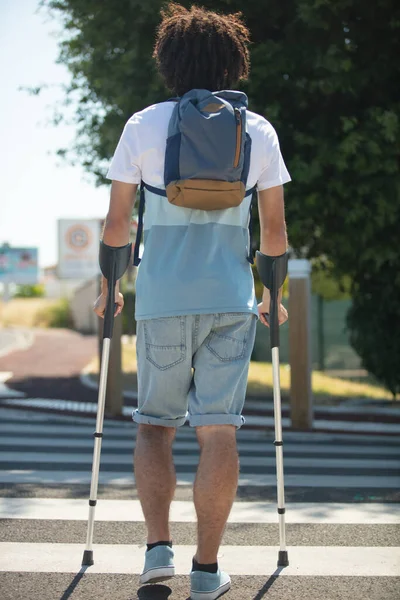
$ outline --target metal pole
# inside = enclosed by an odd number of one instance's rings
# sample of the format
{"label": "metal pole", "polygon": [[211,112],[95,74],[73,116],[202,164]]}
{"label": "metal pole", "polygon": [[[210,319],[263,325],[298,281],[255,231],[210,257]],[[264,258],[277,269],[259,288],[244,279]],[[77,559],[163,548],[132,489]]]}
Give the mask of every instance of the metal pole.
{"label": "metal pole", "polygon": [[303,259],[293,259],[288,262],[289,282],[289,355],[291,380],[290,389],[290,408],[291,424],[294,429],[305,430],[313,429],[313,410],[311,376],[311,307],[310,274],[311,268],[310,261]]}
{"label": "metal pole", "polygon": [[325,347],[324,324],[324,300],[322,296],[318,294],[317,298],[317,302],[318,310],[317,308],[318,320],[317,319],[318,327],[318,355],[319,369],[324,372],[325,368]]}
{"label": "metal pole", "polygon": [[6,280],[3,285],[4,286],[3,291],[3,302],[6,303],[9,301],[11,296],[10,291],[10,284],[8,280]]}

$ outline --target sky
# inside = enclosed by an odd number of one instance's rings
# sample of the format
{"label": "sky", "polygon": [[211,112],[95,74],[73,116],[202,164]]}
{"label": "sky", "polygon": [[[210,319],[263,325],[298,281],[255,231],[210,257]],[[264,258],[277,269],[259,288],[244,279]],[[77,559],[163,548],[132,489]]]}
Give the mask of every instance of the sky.
{"label": "sky", "polygon": [[[11,246],[39,247],[39,262],[41,267],[57,263],[57,218],[103,218],[107,212],[109,199],[109,186],[95,187],[89,175],[79,166],[72,167],[65,164],[55,155],[58,148],[71,146],[75,136],[75,127],[66,125],[56,126],[49,124],[55,107],[64,97],[60,84],[68,84],[70,80],[69,71],[62,65],[57,65],[58,43],[55,34],[60,31],[61,25],[50,18],[44,8],[37,12],[39,0],[0,0],[0,141],[0,245],[7,241]],[[37,86],[49,83],[50,89],[44,91],[38,96],[31,96],[25,91],[18,90],[22,86]]]}

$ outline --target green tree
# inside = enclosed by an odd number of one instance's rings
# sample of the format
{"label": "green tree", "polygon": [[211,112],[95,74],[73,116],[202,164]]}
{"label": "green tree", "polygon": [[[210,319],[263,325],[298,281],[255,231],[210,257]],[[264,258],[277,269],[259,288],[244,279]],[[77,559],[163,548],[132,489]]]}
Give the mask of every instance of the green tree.
{"label": "green tree", "polygon": [[38,284],[34,285],[18,285],[17,291],[14,295],[15,298],[22,298],[45,297],[45,289],[43,285]]}
{"label": "green tree", "polygon": [[364,367],[382,382],[391,392],[394,398],[400,394],[400,372],[399,367],[400,345],[399,325],[400,321],[400,304],[399,300],[400,282],[400,272],[397,273],[394,280],[384,271],[379,279],[366,275],[357,285],[356,293],[348,317],[348,324],[350,328],[350,341],[356,351],[360,355]]}

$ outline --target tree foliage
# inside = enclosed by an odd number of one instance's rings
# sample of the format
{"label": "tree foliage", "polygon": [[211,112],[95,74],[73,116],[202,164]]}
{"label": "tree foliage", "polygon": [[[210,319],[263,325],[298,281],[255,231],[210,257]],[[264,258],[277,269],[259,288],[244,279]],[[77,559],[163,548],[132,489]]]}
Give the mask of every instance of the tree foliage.
{"label": "tree foliage", "polygon": [[399,325],[400,321],[400,304],[399,300],[400,282],[400,271],[393,280],[384,270],[379,280],[375,277],[365,276],[361,282],[357,283],[357,289],[348,316],[348,324],[350,328],[350,342],[362,360],[363,366],[386,386],[393,393],[394,398],[400,394],[400,371],[399,367],[400,345]]}
{"label": "tree foliage", "polygon": [[45,297],[45,287],[39,283],[34,285],[18,285],[16,293],[14,295],[15,298],[30,298]]}

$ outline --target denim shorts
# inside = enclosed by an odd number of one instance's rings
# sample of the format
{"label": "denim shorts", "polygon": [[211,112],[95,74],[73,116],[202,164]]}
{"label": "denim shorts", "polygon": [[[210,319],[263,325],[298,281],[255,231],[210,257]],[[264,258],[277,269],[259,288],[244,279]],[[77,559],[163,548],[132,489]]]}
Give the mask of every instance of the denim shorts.
{"label": "denim shorts", "polygon": [[241,412],[244,404],[250,359],[254,343],[257,317],[252,313],[243,312],[176,316],[137,321],[138,409],[133,412],[133,420],[138,423],[172,427],[182,426],[188,418],[191,426],[218,425],[230,424],[239,428],[244,422]]}

